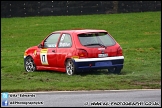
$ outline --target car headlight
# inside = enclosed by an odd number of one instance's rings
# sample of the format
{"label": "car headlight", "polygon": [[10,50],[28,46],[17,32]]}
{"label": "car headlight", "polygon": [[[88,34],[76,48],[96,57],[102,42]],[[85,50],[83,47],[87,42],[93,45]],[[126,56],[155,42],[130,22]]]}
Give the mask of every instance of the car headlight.
{"label": "car headlight", "polygon": [[25,51],[24,56],[25,59],[27,55],[27,54]]}

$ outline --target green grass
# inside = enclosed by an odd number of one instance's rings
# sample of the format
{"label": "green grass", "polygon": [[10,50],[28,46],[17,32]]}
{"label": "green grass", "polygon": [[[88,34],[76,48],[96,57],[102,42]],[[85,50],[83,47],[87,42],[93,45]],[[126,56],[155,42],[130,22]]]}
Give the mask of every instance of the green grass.
{"label": "green grass", "polygon": [[[103,90],[136,89],[161,89],[161,11],[159,12],[150,12],[134,13],[112,14],[91,15],[73,16],[46,16],[42,17],[10,18],[1,18],[1,92],[8,91],[8,92],[31,91],[46,91],[57,90],[61,91],[68,90]],[[75,29],[73,28],[99,29],[103,29],[109,31],[112,36],[116,39],[118,43],[122,46],[125,59],[124,63],[124,67],[120,75],[110,74],[107,73],[107,70],[98,71],[96,72],[82,73],[71,76],[66,75],[65,73],[57,72],[40,71],[31,73],[26,73],[24,69],[23,62],[23,58],[24,52],[27,48],[31,46],[38,45],[47,35],[53,31],[57,30],[70,29]]]}

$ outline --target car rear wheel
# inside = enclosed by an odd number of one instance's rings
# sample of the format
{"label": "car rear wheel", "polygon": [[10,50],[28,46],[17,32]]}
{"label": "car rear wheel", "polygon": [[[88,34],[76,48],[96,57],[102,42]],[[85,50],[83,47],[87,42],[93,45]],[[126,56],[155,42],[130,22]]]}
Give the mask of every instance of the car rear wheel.
{"label": "car rear wheel", "polygon": [[68,59],[66,63],[66,71],[67,75],[74,75],[76,71],[75,68],[75,66],[72,60],[70,59]]}
{"label": "car rear wheel", "polygon": [[112,68],[108,68],[108,72],[111,73],[118,74],[122,71],[120,70],[122,69],[114,67]]}
{"label": "car rear wheel", "polygon": [[33,58],[32,60],[32,57],[27,57],[25,60],[24,64],[26,72],[33,72],[37,69],[36,68]]}

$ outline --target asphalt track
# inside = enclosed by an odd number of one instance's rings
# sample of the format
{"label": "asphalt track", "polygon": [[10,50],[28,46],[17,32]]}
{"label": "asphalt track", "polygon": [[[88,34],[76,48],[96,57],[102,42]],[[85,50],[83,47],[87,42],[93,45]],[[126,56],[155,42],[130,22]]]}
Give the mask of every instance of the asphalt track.
{"label": "asphalt track", "polygon": [[[2,92],[1,95],[1,107],[144,107],[142,106],[149,107],[161,107],[161,89],[144,89],[140,90],[105,90],[85,91],[59,91],[39,92],[28,92],[10,93],[8,94],[8,98],[2,98]],[[5,101],[7,106],[4,106],[4,101]]]}

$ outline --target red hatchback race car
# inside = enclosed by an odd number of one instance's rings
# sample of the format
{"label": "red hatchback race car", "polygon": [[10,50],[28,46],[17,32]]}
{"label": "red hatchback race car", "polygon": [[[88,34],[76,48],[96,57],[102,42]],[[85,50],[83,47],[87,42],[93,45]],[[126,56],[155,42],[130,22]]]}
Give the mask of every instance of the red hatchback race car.
{"label": "red hatchback race car", "polygon": [[62,72],[66,72],[68,76],[69,75],[73,75],[77,72],[81,72],[85,70],[102,69],[108,69],[108,72],[115,73],[119,74],[121,71],[123,67],[124,61],[124,57],[122,53],[122,48],[109,33],[105,30],[84,29],[82,30],[65,30],[55,31],[49,34],[39,45],[31,47],[26,50],[24,54],[24,66],[26,71],[28,72],[32,72],[38,70],[50,70]]}

